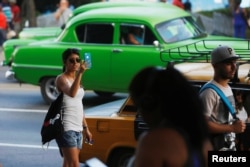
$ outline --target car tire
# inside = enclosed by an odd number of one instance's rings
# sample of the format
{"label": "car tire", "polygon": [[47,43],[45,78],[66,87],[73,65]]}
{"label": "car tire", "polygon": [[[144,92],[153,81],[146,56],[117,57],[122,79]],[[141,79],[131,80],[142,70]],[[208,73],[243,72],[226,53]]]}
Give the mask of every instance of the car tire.
{"label": "car tire", "polygon": [[120,148],[115,150],[114,150],[109,157],[107,163],[108,167],[127,167],[128,164],[130,159],[134,154],[134,149],[132,148]]}
{"label": "car tire", "polygon": [[94,91],[98,96],[105,97],[110,97],[114,95],[115,93],[116,92],[112,92],[98,91]]}
{"label": "car tire", "polygon": [[55,77],[46,77],[48,78],[44,78],[41,83],[40,90],[41,88],[41,93],[44,100],[47,104],[51,104],[51,102],[53,102],[56,98],[59,95],[55,85]]}

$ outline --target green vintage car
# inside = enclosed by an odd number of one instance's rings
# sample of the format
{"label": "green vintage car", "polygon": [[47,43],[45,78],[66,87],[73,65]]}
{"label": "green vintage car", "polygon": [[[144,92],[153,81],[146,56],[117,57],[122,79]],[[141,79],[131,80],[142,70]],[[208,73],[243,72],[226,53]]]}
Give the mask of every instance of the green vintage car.
{"label": "green vintage car", "polygon": [[[33,39],[37,40],[49,38],[53,37],[57,37],[60,33],[64,27],[64,26],[60,27],[40,27],[24,28],[19,34],[19,39]],[[119,6],[147,6],[151,5],[153,4],[152,3],[130,2],[113,2],[111,3],[94,3],[81,6],[75,9],[69,19],[77,15],[92,9],[103,8],[107,8]],[[155,3],[152,5],[156,6],[161,6],[161,4],[159,3]]]}
{"label": "green vintage car", "polygon": [[[3,46],[6,59],[0,64],[5,65],[11,65],[12,59],[11,57],[13,52],[15,48],[21,46],[26,45],[32,42],[39,40],[51,38],[55,38],[61,33],[65,26],[64,24],[62,27],[38,27],[24,28],[18,35],[18,39],[14,39],[6,41]],[[90,10],[94,9],[103,8],[107,8],[121,6],[152,6],[152,5],[156,7],[159,6],[159,7],[163,4],[159,3],[151,3],[131,2],[110,2],[106,3],[92,3],[85,5],[79,7],[75,9],[69,19],[70,19],[77,15]]]}
{"label": "green vintage car", "polygon": [[[4,64],[10,65],[11,69],[5,73],[7,77],[13,76],[20,82],[32,84],[40,86],[42,95],[45,101],[49,103],[54,100],[57,95],[54,83],[56,76],[62,72],[62,63],[61,56],[63,51],[67,48],[79,48],[81,55],[90,54],[92,58],[92,68],[86,72],[83,78],[84,88],[87,90],[92,90],[102,96],[110,96],[117,92],[127,92],[127,87],[132,77],[141,69],[146,66],[152,65],[165,66],[165,60],[170,60],[176,57],[183,57],[190,58],[181,52],[186,52],[209,51],[219,44],[230,44],[236,49],[245,49],[248,42],[243,40],[226,37],[207,35],[191,15],[183,10],[169,4],[145,2],[129,2],[128,5],[108,2],[102,2],[90,4],[86,10],[83,6],[76,9],[74,14],[67,22],[64,28],[56,38],[50,38],[42,40],[29,39],[11,40],[4,44],[4,51],[5,57]],[[131,44],[128,37],[130,32],[135,27],[141,31],[140,37],[143,42],[139,45]],[[138,5],[139,3],[144,5]]]}
{"label": "green vintage car", "polygon": [[18,38],[21,39],[31,39],[40,40],[50,38],[56,37],[61,33],[62,29],[59,27],[37,27],[33,28],[34,27],[30,28],[25,28],[19,33]]}

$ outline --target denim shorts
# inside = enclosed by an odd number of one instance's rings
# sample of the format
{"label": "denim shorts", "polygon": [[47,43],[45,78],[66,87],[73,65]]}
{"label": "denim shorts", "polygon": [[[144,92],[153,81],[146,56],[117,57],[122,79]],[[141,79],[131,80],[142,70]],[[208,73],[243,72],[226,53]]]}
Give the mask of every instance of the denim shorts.
{"label": "denim shorts", "polygon": [[78,147],[76,148],[81,149],[82,147],[82,140],[83,142],[82,132],[78,132],[70,130],[68,131],[63,132],[62,136],[61,137],[56,139],[56,141],[58,145],[60,148],[63,147]]}

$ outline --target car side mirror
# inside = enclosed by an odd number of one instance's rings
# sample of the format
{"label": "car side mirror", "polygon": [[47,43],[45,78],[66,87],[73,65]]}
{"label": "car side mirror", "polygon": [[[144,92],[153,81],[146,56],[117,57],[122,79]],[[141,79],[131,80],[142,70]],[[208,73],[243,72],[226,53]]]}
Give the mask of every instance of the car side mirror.
{"label": "car side mirror", "polygon": [[159,47],[160,43],[159,45],[159,41],[155,40],[156,41],[153,41],[154,46]]}
{"label": "car side mirror", "polygon": [[156,40],[154,42],[153,40],[153,45],[161,50],[162,48],[163,50],[163,46],[158,42],[160,41]]}

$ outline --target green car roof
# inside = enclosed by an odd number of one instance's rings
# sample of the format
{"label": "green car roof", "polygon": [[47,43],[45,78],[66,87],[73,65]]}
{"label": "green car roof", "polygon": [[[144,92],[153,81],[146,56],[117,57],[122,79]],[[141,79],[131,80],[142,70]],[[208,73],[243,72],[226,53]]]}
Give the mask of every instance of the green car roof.
{"label": "green car roof", "polygon": [[171,5],[169,4],[165,4],[160,7],[154,7],[150,8],[147,6],[129,6],[121,7],[103,8],[93,9],[79,14],[70,20],[69,19],[70,25],[74,22],[78,22],[84,18],[84,20],[92,19],[112,20],[116,20],[120,19],[125,20],[129,19],[130,20],[143,20],[146,22],[151,23],[151,25],[155,25],[164,21],[169,20],[176,18],[188,16],[190,16],[190,14],[179,8]]}
{"label": "green car roof", "polygon": [[94,9],[105,8],[121,7],[130,6],[153,6],[160,7],[168,5],[164,3],[147,2],[93,2],[95,3],[91,3],[78,7],[73,11],[72,16],[74,16],[86,11]]}

